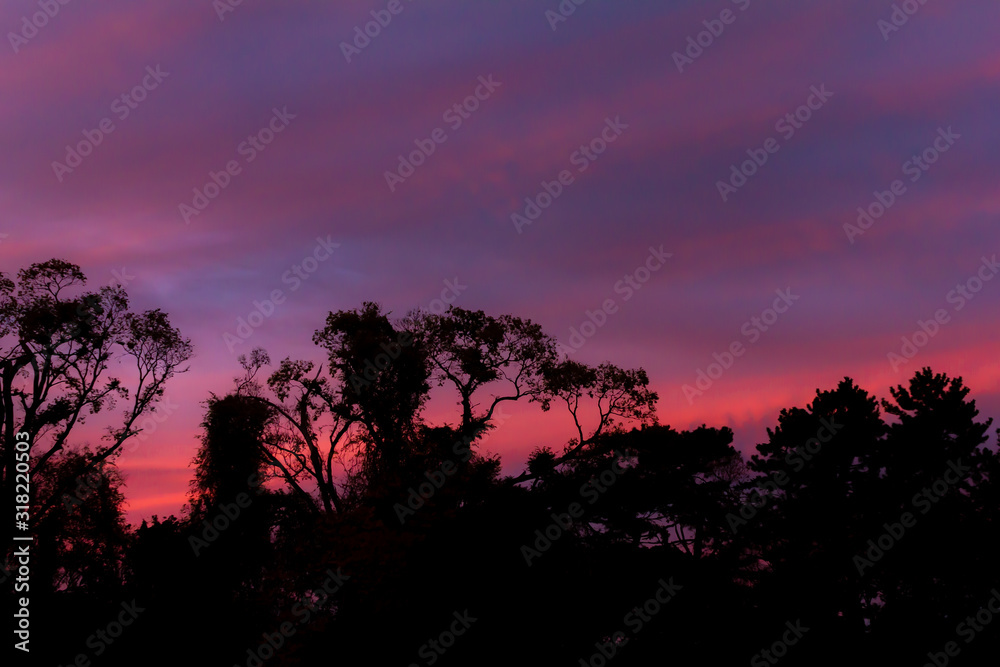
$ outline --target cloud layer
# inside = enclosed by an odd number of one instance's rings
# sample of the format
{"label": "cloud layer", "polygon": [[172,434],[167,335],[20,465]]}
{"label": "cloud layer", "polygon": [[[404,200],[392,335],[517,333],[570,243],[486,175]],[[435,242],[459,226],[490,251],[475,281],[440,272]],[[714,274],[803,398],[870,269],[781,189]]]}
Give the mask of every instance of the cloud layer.
{"label": "cloud layer", "polygon": [[[309,338],[328,313],[376,299],[397,315],[432,302],[452,280],[465,285],[456,305],[535,319],[563,343],[609,298],[619,306],[575,354],[576,358],[646,367],[660,396],[660,420],[678,427],[729,423],[748,452],[783,406],[800,405],[847,374],[881,397],[923,365],[966,378],[985,415],[1000,415],[1000,381],[994,337],[1000,281],[988,282],[959,309],[948,295],[998,252],[1000,60],[995,31],[1000,12],[996,2],[928,3],[892,31],[892,2],[788,3],[740,2],[585,3],[558,22],[556,0],[509,3],[409,2],[362,48],[344,49],[388,3],[243,3],[220,15],[208,0],[176,3],[68,3],[34,32],[25,27],[40,10],[35,2],[4,3],[0,17],[11,47],[0,58],[0,152],[0,250],[5,273],[56,256],[78,263],[98,285],[125,271],[136,308],[163,308],[197,347],[192,369],[168,390],[180,407],[141,446],[123,456],[133,518],[180,510],[205,397],[227,391],[238,353],[262,344],[276,357],[317,356]],[[560,443],[571,434],[566,419],[521,407],[490,443],[513,471],[534,445]],[[277,288],[288,298],[234,351],[223,337]],[[941,308],[951,317],[912,359],[893,369],[888,356]],[[746,349],[702,394],[689,400],[683,389],[737,341]],[[566,169],[574,179],[528,226],[511,222]],[[906,190],[858,236],[845,228],[900,179]],[[660,246],[673,257],[629,295],[620,285]],[[435,135],[446,138],[391,190],[385,176]],[[754,325],[786,288],[799,298],[765,330]],[[957,138],[937,156],[926,152],[948,127]],[[319,239],[340,245],[309,271]],[[821,105],[801,110],[820,86],[832,93]],[[611,143],[600,133],[615,118],[622,129]],[[450,419],[448,397],[431,414]],[[484,97],[480,76],[498,84]],[[287,126],[274,133],[276,111]]]}

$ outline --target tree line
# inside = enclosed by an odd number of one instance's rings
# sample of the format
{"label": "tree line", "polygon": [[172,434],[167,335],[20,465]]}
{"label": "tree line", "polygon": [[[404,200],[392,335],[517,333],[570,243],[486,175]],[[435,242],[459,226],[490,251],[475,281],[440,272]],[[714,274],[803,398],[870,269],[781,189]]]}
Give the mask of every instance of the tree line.
{"label": "tree line", "polygon": [[[990,625],[996,574],[999,462],[988,442],[992,419],[982,420],[964,381],[924,368],[880,399],[846,378],[802,406],[784,409],[749,459],[737,451],[727,426],[678,430],[660,423],[645,370],[580,363],[559,354],[556,341],[531,320],[452,307],[442,313],[414,311],[395,319],[374,302],[330,313],[312,338],[322,361],[286,358],[276,362],[261,348],[242,356],[231,388],[207,395],[187,505],[180,514],[129,526],[124,518],[124,481],[116,459],[161,402],[165,384],[191,361],[194,348],[158,309],[134,314],[120,285],[88,292],[79,266],[53,259],[0,278],[0,487],[8,508],[15,505],[15,436],[27,432],[32,443],[33,623],[54,639],[37,648],[55,664],[130,664],[148,654],[219,665],[380,664],[627,664],[708,659],[724,664],[939,663],[961,655],[967,665],[996,653],[998,632]],[[520,474],[502,475],[500,457],[482,445],[514,401],[566,411],[566,440],[534,449]],[[453,419],[433,424],[424,416],[433,391],[440,386],[457,399]],[[99,445],[81,446],[72,434],[98,414],[111,420]],[[123,609],[142,610],[119,635],[102,635]],[[0,575],[13,595],[10,569]]]}

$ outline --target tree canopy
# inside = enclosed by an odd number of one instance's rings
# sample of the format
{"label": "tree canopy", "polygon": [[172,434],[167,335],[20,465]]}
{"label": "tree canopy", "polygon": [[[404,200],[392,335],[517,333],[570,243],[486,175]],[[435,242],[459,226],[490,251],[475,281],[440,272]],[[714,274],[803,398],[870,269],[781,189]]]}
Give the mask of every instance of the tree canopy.
{"label": "tree canopy", "polygon": [[[963,380],[924,368],[880,398],[848,377],[802,404],[784,408],[748,458],[734,446],[734,432],[726,425],[676,429],[657,410],[659,397],[644,369],[566,359],[539,325],[527,319],[456,308],[395,318],[375,302],[329,314],[312,336],[317,358],[273,360],[261,347],[241,356],[232,387],[207,395],[189,494],[183,514],[127,526],[124,516],[125,491],[115,456],[159,403],[169,378],[185,370],[193,348],[160,310],[132,313],[123,288],[86,292],[80,267],[55,259],[0,278],[0,429],[5,497],[12,498],[16,432],[30,433],[38,541],[35,580],[46,600],[38,618],[60,630],[61,641],[42,650],[67,665],[123,599],[150,611],[102,659],[103,664],[132,664],[153,646],[163,661],[196,660],[197,664],[595,664],[646,665],[665,661],[770,664],[763,651],[787,664],[918,664],[953,640],[971,665],[995,654],[998,641],[981,615],[995,591],[1000,471],[989,428]],[[497,455],[487,444],[509,403],[566,414],[564,439],[536,443],[524,462]],[[80,425],[97,416],[115,415],[100,446],[84,446],[74,437]],[[453,412],[427,410],[432,400],[452,402]],[[427,414],[454,416],[435,423]]]}

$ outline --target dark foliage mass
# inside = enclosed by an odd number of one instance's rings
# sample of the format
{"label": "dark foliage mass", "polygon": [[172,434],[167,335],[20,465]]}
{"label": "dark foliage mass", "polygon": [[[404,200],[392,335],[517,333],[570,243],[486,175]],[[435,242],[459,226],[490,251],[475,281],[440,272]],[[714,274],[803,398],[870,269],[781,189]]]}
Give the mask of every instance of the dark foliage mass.
{"label": "dark foliage mass", "polygon": [[[880,400],[847,378],[802,406],[785,409],[748,461],[734,447],[732,430],[705,426],[683,432],[659,423],[646,371],[560,359],[554,340],[529,320],[455,308],[392,319],[375,303],[331,314],[313,337],[321,362],[286,358],[276,363],[260,348],[239,359],[242,369],[229,394],[206,396],[203,432],[184,515],[126,526],[117,455],[157,406],[165,382],[192,356],[191,346],[158,310],[134,315],[121,288],[81,294],[84,276],[74,264],[53,260],[0,279],[0,439],[3,498],[13,506],[14,437],[21,430],[31,434],[35,546],[33,601],[40,664],[72,664],[82,652],[94,665],[376,665],[925,664],[933,655],[980,665],[996,653],[1000,632],[988,622],[1000,602],[996,568],[1000,479],[997,454],[987,444],[991,420],[982,420],[963,380],[923,369]],[[513,402],[567,411],[568,440],[533,450],[521,473],[506,476],[486,443]],[[125,403],[101,447],[74,445],[73,427]],[[433,424],[423,417],[429,401],[450,393],[457,405],[454,421]],[[113,642],[95,637],[130,606],[136,616]],[[108,377],[109,363],[129,359],[131,377]]]}

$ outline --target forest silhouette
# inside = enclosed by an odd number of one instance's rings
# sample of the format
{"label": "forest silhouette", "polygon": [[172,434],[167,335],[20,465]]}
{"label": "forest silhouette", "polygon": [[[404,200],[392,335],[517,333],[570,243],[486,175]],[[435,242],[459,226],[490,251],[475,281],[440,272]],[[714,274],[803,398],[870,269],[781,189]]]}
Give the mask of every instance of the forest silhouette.
{"label": "forest silhouette", "polygon": [[[185,511],[130,527],[124,517],[124,480],[115,462],[156,408],[170,379],[196,362],[192,345],[159,309],[135,314],[120,285],[87,292],[85,274],[73,263],[52,259],[0,278],[0,443],[4,508],[16,506],[16,433],[31,436],[32,656],[46,665],[397,665],[908,664],[984,664],[997,653],[996,605],[1000,461],[988,442],[992,419],[982,419],[962,379],[923,368],[880,399],[846,377],[835,387],[817,390],[804,406],[784,409],[748,460],[735,448],[730,428],[706,426],[680,431],[662,423],[645,370],[582,363],[560,356],[555,339],[527,319],[453,307],[439,314],[417,310],[395,320],[376,303],[330,313],[311,337],[321,361],[271,357],[259,347],[239,357],[232,386],[207,395]],[[513,402],[569,414],[567,440],[534,449],[520,474],[502,475],[501,459],[481,446]],[[458,399],[453,420],[429,424],[426,407],[437,387]],[[99,445],[78,445],[81,426],[97,413],[116,419]],[[13,525],[4,521],[4,587],[14,599]],[[109,368],[124,359],[130,374]]]}

